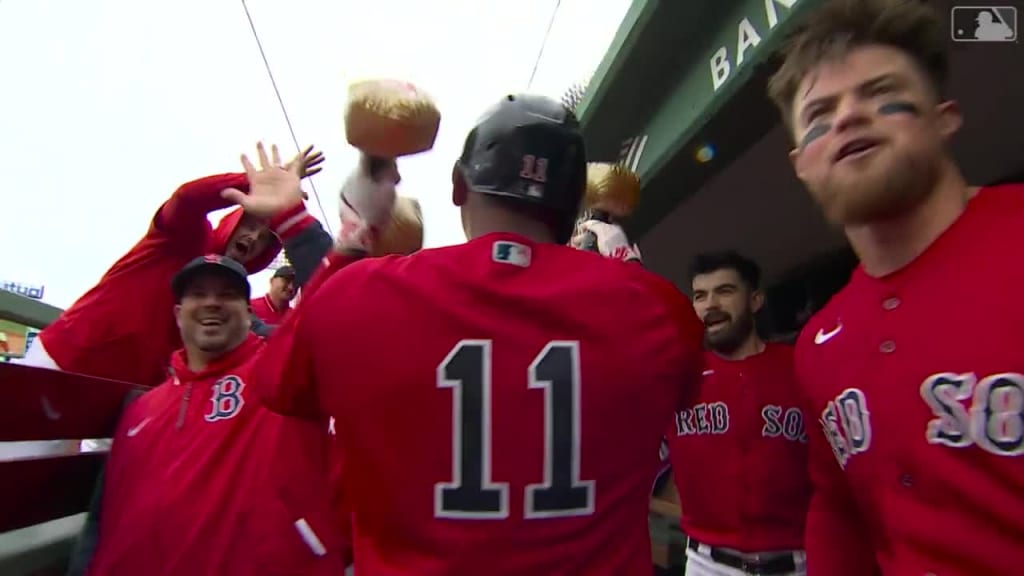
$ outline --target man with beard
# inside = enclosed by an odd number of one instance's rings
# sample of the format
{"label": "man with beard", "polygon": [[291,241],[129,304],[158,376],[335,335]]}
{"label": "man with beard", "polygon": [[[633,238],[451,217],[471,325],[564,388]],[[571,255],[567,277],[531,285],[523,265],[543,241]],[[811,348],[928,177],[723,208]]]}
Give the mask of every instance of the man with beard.
{"label": "man with beard", "polygon": [[250,303],[253,315],[269,325],[275,326],[281,324],[285,316],[291,309],[291,302],[295,297],[297,292],[295,283],[296,277],[295,269],[289,264],[276,269],[270,281],[269,291],[263,296],[253,299]]}
{"label": "man with beard", "polygon": [[[1024,309],[1015,305],[1024,279],[1024,185],[1012,184],[974,189],[967,185],[948,148],[962,121],[958,105],[942,96],[948,68],[946,28],[929,4],[907,0],[840,0],[818,9],[791,41],[770,90],[796,145],[790,154],[795,171],[830,221],[843,228],[861,263],[846,286],[805,326],[796,347],[796,367],[808,414],[820,419],[822,430],[810,434],[810,467],[814,491],[809,511],[806,543],[809,573],[833,576],[873,574],[1020,574],[1024,558],[1024,355],[1020,351]],[[988,306],[962,305],[982,299]]]}
{"label": "man with beard", "polygon": [[754,262],[731,251],[697,255],[690,270],[695,311],[705,326],[704,372],[700,385],[686,390],[673,428],[668,435],[670,457],[682,511],[681,526],[689,538],[686,571],[687,576],[780,575],[805,575],[803,546],[804,524],[810,493],[804,420],[797,398],[791,346],[764,342],[755,331],[755,315],[764,304],[764,294],[759,290],[760,270]]}

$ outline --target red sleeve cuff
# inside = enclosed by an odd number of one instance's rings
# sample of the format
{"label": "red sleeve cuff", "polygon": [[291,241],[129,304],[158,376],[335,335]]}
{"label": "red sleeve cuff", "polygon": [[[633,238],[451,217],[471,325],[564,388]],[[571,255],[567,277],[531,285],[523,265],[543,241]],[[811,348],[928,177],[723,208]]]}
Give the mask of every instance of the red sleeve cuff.
{"label": "red sleeve cuff", "polygon": [[271,218],[269,225],[272,231],[283,241],[293,237],[310,225],[315,220],[307,211],[304,203],[300,202],[293,207]]}

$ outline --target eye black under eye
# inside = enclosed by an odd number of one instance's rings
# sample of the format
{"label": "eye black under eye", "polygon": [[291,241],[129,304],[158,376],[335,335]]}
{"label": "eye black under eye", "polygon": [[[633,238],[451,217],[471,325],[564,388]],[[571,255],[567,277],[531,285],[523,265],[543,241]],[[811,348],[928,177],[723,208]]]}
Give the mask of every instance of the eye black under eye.
{"label": "eye black under eye", "polygon": [[800,142],[800,147],[804,148],[812,142],[825,135],[831,130],[831,124],[826,122],[820,122],[808,128]]}

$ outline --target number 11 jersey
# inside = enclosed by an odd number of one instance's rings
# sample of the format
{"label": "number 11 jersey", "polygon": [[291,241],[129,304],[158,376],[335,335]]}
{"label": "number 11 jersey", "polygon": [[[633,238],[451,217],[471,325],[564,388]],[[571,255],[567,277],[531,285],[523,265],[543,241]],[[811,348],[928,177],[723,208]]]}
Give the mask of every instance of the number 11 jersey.
{"label": "number 11 jersey", "polygon": [[491,234],[459,246],[355,263],[332,277],[297,310],[295,337],[286,375],[265,400],[272,408],[310,417],[332,416],[345,465],[341,488],[352,511],[356,570],[363,575],[599,575],[648,574],[652,568],[647,519],[650,487],[659,466],[659,445],[684,387],[700,378],[702,328],[686,298],[672,285],[635,264],[615,261],[563,246],[534,243],[516,235]]}

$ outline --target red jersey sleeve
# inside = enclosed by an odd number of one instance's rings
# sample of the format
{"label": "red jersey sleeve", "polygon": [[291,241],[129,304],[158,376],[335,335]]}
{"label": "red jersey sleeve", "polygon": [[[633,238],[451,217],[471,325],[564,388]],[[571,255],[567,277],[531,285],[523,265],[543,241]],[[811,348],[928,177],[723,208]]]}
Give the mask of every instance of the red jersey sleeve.
{"label": "red jersey sleeve", "polygon": [[663,304],[666,310],[666,315],[676,327],[678,331],[682,365],[683,379],[680,384],[685,387],[699,384],[703,369],[703,325],[697,316],[689,299],[671,283],[661,278],[651,274],[647,282],[656,299]]}
{"label": "red jersey sleeve", "polygon": [[231,206],[231,202],[221,197],[221,192],[228,188],[235,188],[248,193],[249,187],[247,176],[242,173],[229,173],[205,177],[183,184],[174,193],[160,208],[154,217],[149,234],[160,233],[178,242],[197,242],[198,254],[205,248],[206,236],[205,231],[209,226],[206,216],[210,212]]}
{"label": "red jersey sleeve", "polygon": [[[881,576],[881,571],[876,562],[868,528],[860,513],[844,474],[838,463],[821,425],[814,427],[808,426],[808,464],[812,490],[805,531],[805,544],[808,576]],[[800,391],[799,397],[806,419],[821,413],[813,406],[806,388],[808,381],[803,375],[804,371],[801,360],[801,341],[795,348],[795,368]]]}
{"label": "red jersey sleeve", "polygon": [[254,381],[257,394],[265,406],[278,413],[310,419],[321,420],[324,416],[319,405],[312,359],[314,340],[309,333],[309,318],[317,316],[321,307],[314,296],[318,289],[334,274],[360,258],[356,255],[347,255],[331,252],[304,288],[300,303],[275,330],[256,364]]}

